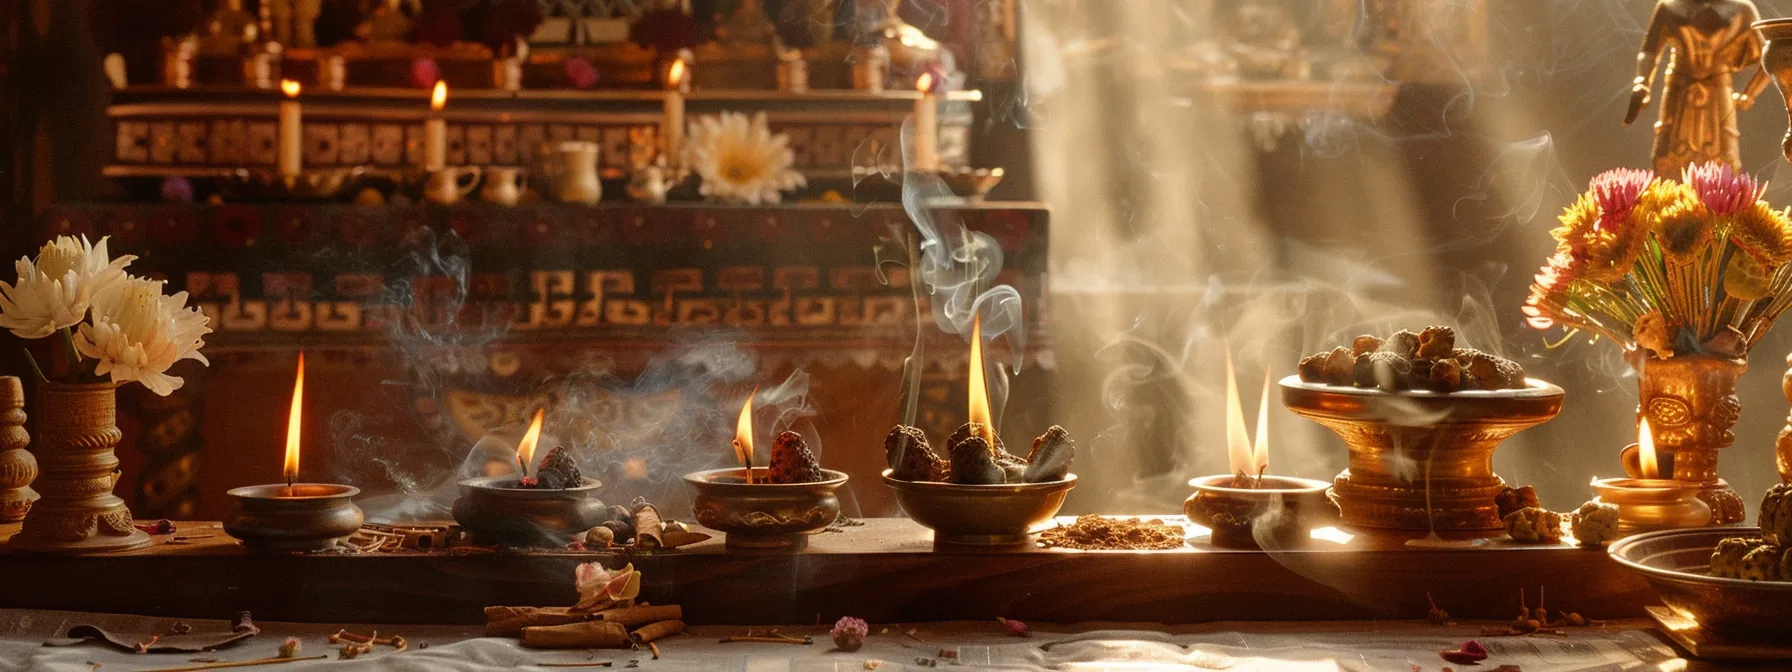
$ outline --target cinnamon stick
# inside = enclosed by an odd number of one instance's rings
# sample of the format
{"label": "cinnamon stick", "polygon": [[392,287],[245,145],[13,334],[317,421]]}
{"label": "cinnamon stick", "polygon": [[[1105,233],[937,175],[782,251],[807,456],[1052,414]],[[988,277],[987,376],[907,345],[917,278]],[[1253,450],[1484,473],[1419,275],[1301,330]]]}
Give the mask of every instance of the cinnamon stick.
{"label": "cinnamon stick", "polygon": [[626,607],[597,612],[594,620],[619,623],[628,628],[634,628],[664,621],[676,621],[682,619],[682,609],[679,605],[643,606]]}
{"label": "cinnamon stick", "polygon": [[644,502],[636,505],[633,509],[635,532],[636,532],[635,545],[645,549],[653,549],[663,546],[662,529],[662,518],[654,505]]}
{"label": "cinnamon stick", "polygon": [[523,628],[520,635],[521,645],[531,648],[631,648],[632,642],[626,628],[617,622],[588,621],[563,625],[528,627]]}
{"label": "cinnamon stick", "polygon": [[686,625],[682,620],[668,620],[650,624],[635,631],[631,636],[637,644],[648,644],[663,638],[684,632]]}
{"label": "cinnamon stick", "polygon": [[529,627],[564,625],[592,620],[596,614],[571,612],[566,607],[539,607],[493,606],[484,608],[485,615],[488,620],[486,631],[487,636],[502,636],[511,637],[518,636],[524,628]]}

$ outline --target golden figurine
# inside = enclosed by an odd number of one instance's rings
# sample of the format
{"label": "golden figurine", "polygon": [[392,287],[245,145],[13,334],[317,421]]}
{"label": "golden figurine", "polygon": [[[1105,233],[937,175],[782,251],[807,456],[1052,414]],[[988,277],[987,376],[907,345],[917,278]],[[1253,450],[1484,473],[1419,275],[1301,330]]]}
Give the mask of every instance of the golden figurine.
{"label": "golden figurine", "polygon": [[1666,68],[1661,107],[1654,129],[1653,166],[1658,175],[1678,177],[1686,165],[1715,161],[1741,169],[1736,111],[1749,109],[1769,81],[1766,73],[1759,69],[1740,93],[1733,90],[1733,74],[1760,61],[1764,42],[1750,25],[1758,19],[1758,11],[1750,0],[1659,0],[1653,12],[1637,57],[1637,74],[1624,124],[1630,125],[1650,101],[1655,77],[1664,53],[1672,53]]}

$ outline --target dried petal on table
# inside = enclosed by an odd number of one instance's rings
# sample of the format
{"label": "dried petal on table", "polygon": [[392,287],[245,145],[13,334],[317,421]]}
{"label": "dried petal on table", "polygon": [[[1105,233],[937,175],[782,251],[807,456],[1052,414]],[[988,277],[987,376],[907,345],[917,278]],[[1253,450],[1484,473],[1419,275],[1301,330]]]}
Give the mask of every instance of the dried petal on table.
{"label": "dried petal on table", "polygon": [[850,652],[856,651],[862,648],[869,631],[868,623],[864,620],[848,616],[844,616],[838,620],[831,630],[830,634],[837,648],[843,651]]}

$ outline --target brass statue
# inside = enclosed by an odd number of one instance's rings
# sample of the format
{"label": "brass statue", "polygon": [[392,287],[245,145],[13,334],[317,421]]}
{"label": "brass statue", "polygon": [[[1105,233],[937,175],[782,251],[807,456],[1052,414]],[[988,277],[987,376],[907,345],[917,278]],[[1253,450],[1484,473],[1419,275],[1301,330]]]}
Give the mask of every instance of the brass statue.
{"label": "brass statue", "polygon": [[1740,93],[1733,90],[1733,74],[1760,61],[1764,42],[1750,25],[1758,19],[1758,10],[1750,0],[1659,0],[1652,14],[1637,59],[1637,74],[1624,124],[1632,123],[1650,101],[1654,80],[1664,52],[1673,54],[1667,65],[1653,147],[1653,167],[1658,175],[1678,177],[1686,165],[1716,161],[1741,169],[1736,111],[1749,109],[1769,81],[1766,72],[1758,69]]}

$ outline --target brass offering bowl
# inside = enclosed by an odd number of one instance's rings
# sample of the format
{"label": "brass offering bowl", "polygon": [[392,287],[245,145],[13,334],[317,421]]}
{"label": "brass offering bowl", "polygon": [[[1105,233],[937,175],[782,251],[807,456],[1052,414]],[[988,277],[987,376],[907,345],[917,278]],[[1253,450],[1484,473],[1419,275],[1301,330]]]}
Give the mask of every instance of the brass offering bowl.
{"label": "brass offering bowl", "polygon": [[1061,480],[1041,483],[974,485],[899,480],[891,477],[891,469],[883,472],[884,482],[894,490],[898,504],[907,515],[921,525],[933,530],[935,543],[980,546],[1019,545],[1029,542],[1031,529],[1053,518],[1078,479],[1074,473]]}
{"label": "brass offering bowl", "polygon": [[1001,167],[994,168],[974,169],[966,167],[958,168],[943,168],[938,171],[939,176],[953,193],[973,203],[982,203],[988,194],[1003,179],[1005,172]]}
{"label": "brass offering bowl", "polygon": [[826,528],[839,518],[841,511],[835,491],[847,482],[849,475],[838,471],[823,469],[826,480],[811,483],[775,484],[765,482],[769,475],[768,468],[753,468],[753,483],[748,483],[743,468],[724,468],[686,474],[684,479],[696,493],[693,505],[694,516],[701,525],[725,533],[725,545],[733,549],[799,550],[807,546],[807,535]]}
{"label": "brass offering bowl", "polygon": [[1626,535],[1659,530],[1700,527],[1711,525],[1711,507],[1696,496],[1700,493],[1699,484],[1682,482],[1669,479],[1616,478],[1592,481],[1598,501],[1619,506],[1619,534]]}
{"label": "brass offering bowl", "polygon": [[1184,513],[1191,520],[1212,530],[1211,541],[1217,546],[1229,548],[1261,548],[1259,537],[1272,540],[1281,547],[1305,545],[1307,532],[1314,528],[1332,524],[1338,520],[1338,507],[1326,495],[1330,484],[1323,481],[1283,476],[1262,476],[1257,488],[1233,487],[1234,475],[1220,474],[1191,479],[1188,484],[1196,490],[1184,503]]}
{"label": "brass offering bowl", "polygon": [[361,492],[357,487],[331,484],[299,483],[294,485],[276,484],[239,487],[226,492],[235,505],[223,521],[224,532],[241,541],[246,548],[256,551],[281,553],[331,550],[359,529],[364,521],[363,511],[351,500]]}
{"label": "brass offering bowl", "polygon": [[1652,585],[1661,601],[1679,615],[1696,622],[1701,629],[1723,635],[1763,642],[1783,642],[1787,632],[1792,630],[1792,582],[1755,581],[1715,577],[1708,575],[1710,555],[1723,538],[1760,536],[1759,528],[1726,527],[1656,531],[1622,538],[1607,549],[1611,557],[1624,566],[1639,573]]}
{"label": "brass offering bowl", "polygon": [[349,195],[363,185],[366,167],[306,169],[296,176],[285,176],[269,169],[238,169],[229,173],[220,187],[233,197],[260,200],[295,200],[322,201],[337,200]]}
{"label": "brass offering bowl", "polygon": [[581,536],[589,529],[609,520],[608,508],[593,494],[603,484],[595,479],[585,478],[582,485],[573,488],[549,489],[516,487],[516,475],[504,475],[469,479],[459,482],[460,495],[451,509],[455,519],[472,537],[476,544],[523,548],[530,547],[560,547]]}
{"label": "brass offering bowl", "polygon": [[1506,483],[1492,471],[1492,455],[1501,441],[1522,430],[1550,420],[1560,412],[1564,390],[1552,384],[1528,378],[1525,389],[1444,393],[1418,391],[1393,394],[1375,390],[1307,383],[1292,375],[1279,382],[1287,408],[1332,430],[1344,439],[1349,451],[1348,468],[1335,478],[1330,495],[1340,508],[1343,523],[1356,528],[1424,531],[1433,530],[1459,537],[1492,537],[1505,533],[1494,499]]}

